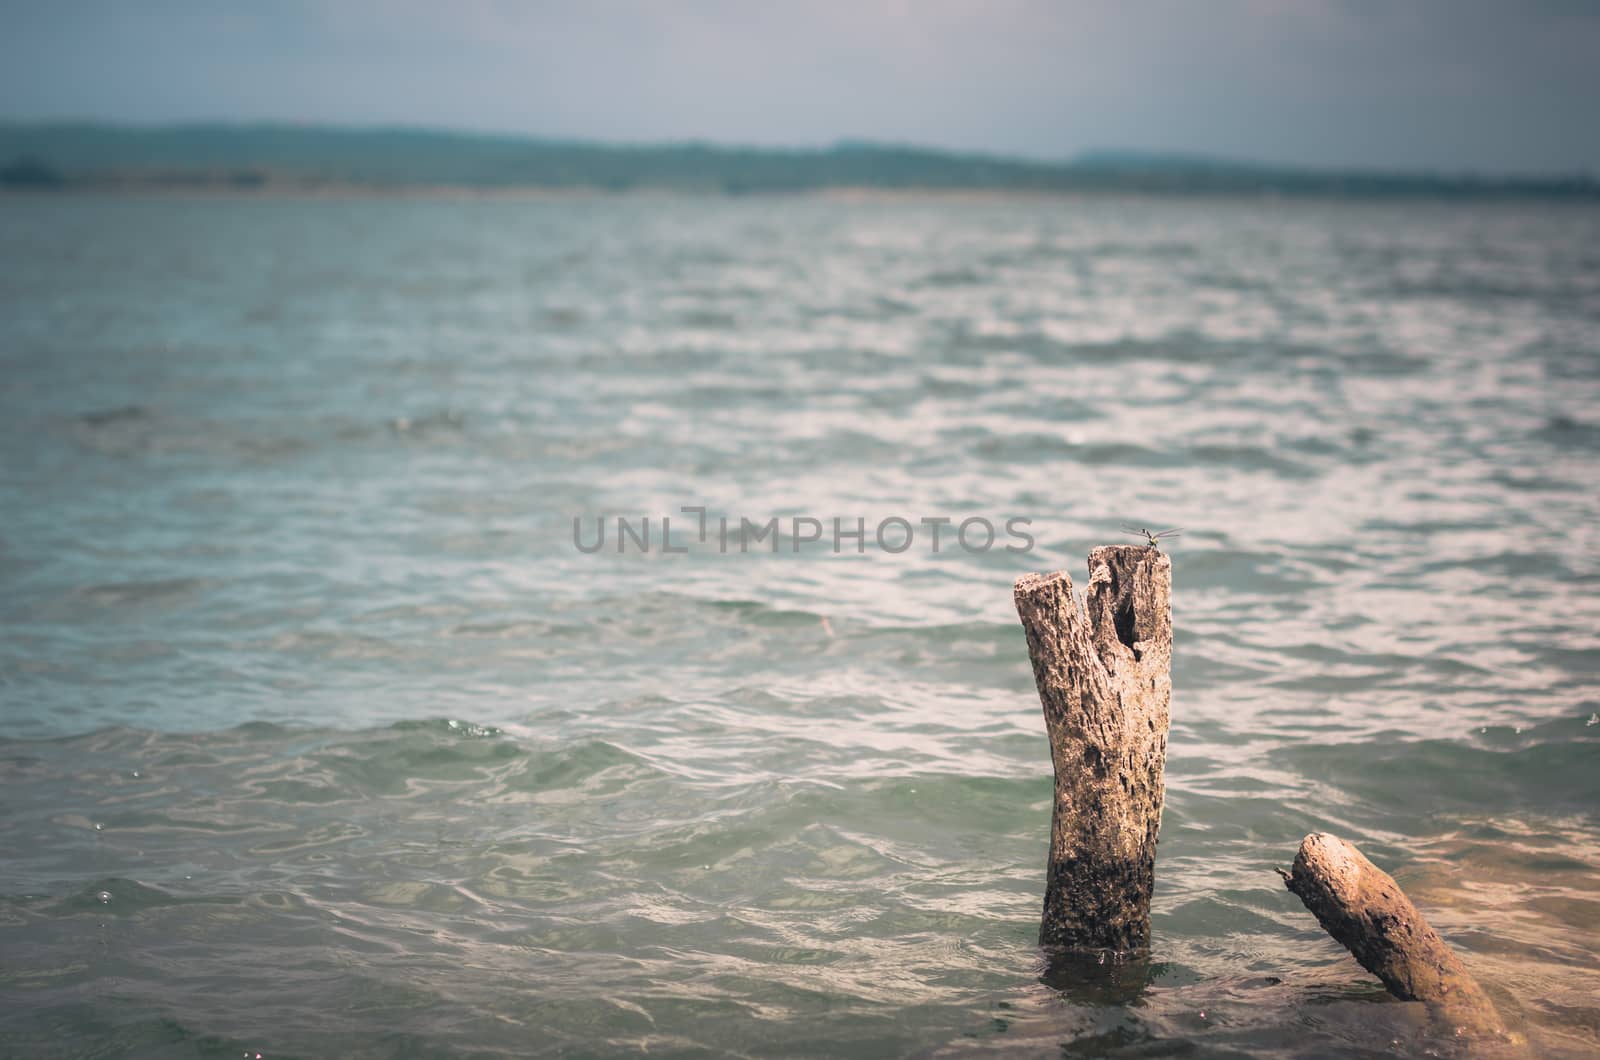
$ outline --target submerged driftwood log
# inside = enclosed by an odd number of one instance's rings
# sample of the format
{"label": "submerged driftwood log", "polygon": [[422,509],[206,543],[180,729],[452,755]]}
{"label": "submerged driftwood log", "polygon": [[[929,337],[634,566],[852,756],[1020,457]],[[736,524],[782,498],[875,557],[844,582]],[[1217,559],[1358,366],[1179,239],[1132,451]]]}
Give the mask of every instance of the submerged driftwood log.
{"label": "submerged driftwood log", "polygon": [[1279,870],[1289,890],[1298,896],[1332,937],[1346,947],[1366,969],[1379,977],[1394,997],[1427,1003],[1431,1013],[1454,1033],[1468,1037],[1505,1036],[1506,1028],[1491,1000],[1460,961],[1392,879],[1350,844],[1327,833],[1312,833],[1303,840],[1291,872]]}
{"label": "submerged driftwood log", "polygon": [[1154,862],[1164,793],[1164,767],[1169,716],[1172,631],[1170,606],[1171,564],[1166,554],[1145,546],[1105,546],[1091,551],[1085,608],[1079,606],[1067,573],[1027,574],[1015,582],[1015,601],[1024,629],[1050,741],[1055,779],[1052,828],[1040,941],[1046,946],[1127,951],[1147,946]]}

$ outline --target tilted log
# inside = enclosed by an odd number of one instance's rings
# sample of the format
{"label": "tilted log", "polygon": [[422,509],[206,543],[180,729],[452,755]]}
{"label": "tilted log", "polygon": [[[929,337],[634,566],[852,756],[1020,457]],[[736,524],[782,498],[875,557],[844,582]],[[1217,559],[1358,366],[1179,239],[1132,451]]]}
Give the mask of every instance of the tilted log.
{"label": "tilted log", "polygon": [[1044,946],[1130,951],[1148,946],[1154,861],[1164,793],[1164,766],[1169,719],[1171,646],[1171,564],[1167,555],[1146,546],[1105,546],[1091,550],[1085,606],[1080,607],[1067,573],[1026,574],[1015,582],[1015,604],[1023,625],[1050,742],[1055,779],[1051,837],[1040,941]]}
{"label": "tilted log", "polygon": [[1454,1033],[1467,1037],[1504,1037],[1507,1029],[1490,998],[1395,882],[1352,845],[1327,833],[1314,833],[1304,838],[1290,873],[1279,870],[1289,890],[1298,896],[1332,937],[1347,948],[1366,969],[1378,977],[1396,999],[1426,1002],[1432,1014]]}

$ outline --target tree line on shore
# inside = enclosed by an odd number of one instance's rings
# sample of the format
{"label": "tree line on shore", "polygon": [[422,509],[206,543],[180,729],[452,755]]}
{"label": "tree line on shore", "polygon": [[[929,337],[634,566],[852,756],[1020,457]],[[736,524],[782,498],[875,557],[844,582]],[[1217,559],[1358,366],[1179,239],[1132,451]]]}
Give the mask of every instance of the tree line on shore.
{"label": "tree line on shore", "polygon": [[1061,163],[850,141],[815,149],[750,148],[697,143],[629,145],[459,133],[401,128],[350,128],[274,125],[199,125],[143,127],[82,123],[0,124],[0,186],[20,191],[159,187],[211,187],[241,189],[350,187],[380,190],[431,187],[628,190],[655,189],[724,194],[768,193],[851,188],[1041,192],[1111,192],[1366,197],[1473,197],[1600,198],[1600,182],[1587,174],[1529,177],[1299,169],[1180,156],[1101,151]]}

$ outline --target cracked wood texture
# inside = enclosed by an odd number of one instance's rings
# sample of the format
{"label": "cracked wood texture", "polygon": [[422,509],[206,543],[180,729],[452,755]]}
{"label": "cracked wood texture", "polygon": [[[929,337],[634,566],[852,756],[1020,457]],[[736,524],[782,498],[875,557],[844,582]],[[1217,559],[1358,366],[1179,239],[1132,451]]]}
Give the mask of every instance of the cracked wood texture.
{"label": "cracked wood texture", "polygon": [[1147,947],[1154,862],[1164,794],[1164,768],[1169,720],[1171,645],[1171,563],[1165,553],[1143,546],[1103,546],[1090,551],[1086,600],[1080,607],[1068,573],[1028,574],[1017,580],[1013,595],[1024,629],[1051,747],[1055,784],[1046,891],[1040,936],[1042,946],[1128,951]]}
{"label": "cracked wood texture", "polygon": [[1391,994],[1400,1000],[1420,1001],[1455,1034],[1467,1037],[1496,1037],[1506,1035],[1506,1028],[1490,998],[1395,882],[1351,844],[1327,833],[1314,833],[1303,839],[1291,872],[1281,873],[1289,890],[1301,899],[1326,931],[1353,954],[1362,966],[1380,978]]}

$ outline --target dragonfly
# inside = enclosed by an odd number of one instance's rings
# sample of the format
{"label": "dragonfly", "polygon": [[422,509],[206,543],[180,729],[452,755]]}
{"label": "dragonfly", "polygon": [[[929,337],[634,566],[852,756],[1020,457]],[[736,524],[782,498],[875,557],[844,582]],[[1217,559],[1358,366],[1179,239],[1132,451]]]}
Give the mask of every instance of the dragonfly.
{"label": "dragonfly", "polygon": [[1132,526],[1124,522],[1122,526],[1122,532],[1147,539],[1147,548],[1159,551],[1159,542],[1164,539],[1177,536],[1181,533],[1183,528],[1173,528],[1153,532],[1145,528]]}

